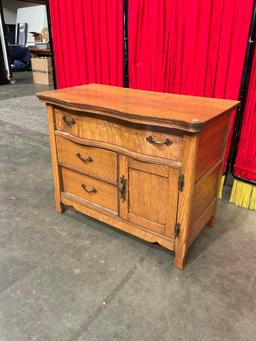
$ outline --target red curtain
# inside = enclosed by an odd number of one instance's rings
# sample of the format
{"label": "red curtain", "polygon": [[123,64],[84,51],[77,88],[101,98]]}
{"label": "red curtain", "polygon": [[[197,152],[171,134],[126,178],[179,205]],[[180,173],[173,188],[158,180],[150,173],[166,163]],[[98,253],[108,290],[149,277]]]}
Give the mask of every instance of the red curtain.
{"label": "red curtain", "polygon": [[49,0],[51,21],[56,72],[57,84],[58,88],[73,86],[92,82],[122,86],[122,61],[123,57],[122,52],[122,33],[123,29],[122,20],[122,1],[118,0]]}
{"label": "red curtain", "polygon": [[256,53],[254,53],[254,57],[249,86],[245,109],[243,118],[242,127],[239,143],[238,152],[234,168],[234,172],[236,176],[249,180],[256,181]]}
{"label": "red curtain", "polygon": [[[129,0],[129,69],[130,87],[151,90],[212,97],[234,99],[238,98],[252,10],[253,0],[136,0]],[[228,139],[228,147],[226,151],[224,166],[226,167],[226,162],[232,134],[230,133]],[[233,113],[230,132],[233,130],[234,115]]]}

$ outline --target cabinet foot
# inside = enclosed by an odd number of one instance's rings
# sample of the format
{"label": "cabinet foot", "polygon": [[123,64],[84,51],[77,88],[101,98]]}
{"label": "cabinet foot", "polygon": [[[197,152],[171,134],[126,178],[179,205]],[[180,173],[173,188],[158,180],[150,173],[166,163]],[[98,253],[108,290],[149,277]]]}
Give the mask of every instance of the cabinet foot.
{"label": "cabinet foot", "polygon": [[186,264],[185,265],[186,255],[186,248],[184,244],[184,247],[180,250],[176,250],[175,252],[175,256],[174,265],[176,268],[181,270],[184,269],[184,268]]}
{"label": "cabinet foot", "polygon": [[64,211],[64,207],[63,204],[59,203],[56,203],[56,211],[59,215],[60,214]]}
{"label": "cabinet foot", "polygon": [[211,228],[215,227],[215,224],[216,220],[215,216],[212,216],[209,221],[208,220],[207,226]]}
{"label": "cabinet foot", "polygon": [[174,262],[174,267],[180,270],[183,270],[185,266],[185,259],[178,259],[176,256]]}

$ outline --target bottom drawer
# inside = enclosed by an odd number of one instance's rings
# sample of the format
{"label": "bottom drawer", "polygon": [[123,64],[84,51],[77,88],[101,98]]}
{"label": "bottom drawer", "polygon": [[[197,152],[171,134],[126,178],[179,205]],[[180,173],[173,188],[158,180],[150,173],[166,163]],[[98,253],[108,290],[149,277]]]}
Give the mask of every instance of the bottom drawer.
{"label": "bottom drawer", "polygon": [[116,213],[118,212],[118,192],[117,188],[113,185],[108,184],[104,182],[76,172],[70,170],[62,167],[61,169],[62,177],[62,191],[69,193],[79,198],[83,199]]}

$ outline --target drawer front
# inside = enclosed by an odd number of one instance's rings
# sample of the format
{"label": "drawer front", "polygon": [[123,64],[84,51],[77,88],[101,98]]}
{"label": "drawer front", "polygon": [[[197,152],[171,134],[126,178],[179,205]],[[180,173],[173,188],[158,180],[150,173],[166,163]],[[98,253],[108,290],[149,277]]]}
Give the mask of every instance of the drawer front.
{"label": "drawer front", "polygon": [[117,157],[116,153],[99,148],[86,146],[81,145],[70,141],[63,138],[59,136],[56,136],[57,151],[58,157],[58,162],[62,165],[72,168],[83,173],[85,173],[93,177],[99,178],[110,183],[117,184]]}
{"label": "drawer front", "polygon": [[101,207],[109,210],[116,213],[118,212],[118,192],[117,188],[113,185],[108,184],[104,182],[76,172],[63,167],[61,168],[62,178],[62,190],[67,193],[74,195],[78,198],[86,200]]}
{"label": "drawer front", "polygon": [[87,114],[76,115],[71,112],[66,111],[62,111],[55,109],[56,115],[56,125],[57,129],[71,134],[78,137],[111,144],[124,148],[137,153],[159,157],[170,159],[176,161],[181,161],[182,145],[182,136],[171,133],[167,130],[150,126],[147,127],[139,124],[125,123],[119,120],[98,118],[95,115]]}

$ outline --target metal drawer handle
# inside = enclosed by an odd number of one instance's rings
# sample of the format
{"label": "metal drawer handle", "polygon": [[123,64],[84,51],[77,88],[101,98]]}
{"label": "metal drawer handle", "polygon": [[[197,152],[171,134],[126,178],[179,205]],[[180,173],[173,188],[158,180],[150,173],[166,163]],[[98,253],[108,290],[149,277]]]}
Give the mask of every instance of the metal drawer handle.
{"label": "metal drawer handle", "polygon": [[82,158],[84,157],[79,153],[76,154],[77,158],[78,158],[82,161],[86,163],[90,163],[94,161],[93,160],[91,156],[87,156],[89,157],[85,159],[86,158]]}
{"label": "metal drawer handle", "polygon": [[63,122],[70,126],[77,124],[76,123],[76,122],[73,118],[69,118],[65,116],[62,116],[62,120],[65,121]]}
{"label": "metal drawer handle", "polygon": [[151,144],[157,145],[161,146],[159,145],[164,145],[168,146],[173,144],[173,142],[169,139],[168,138],[163,142],[154,140],[152,136],[148,136],[147,138],[146,136],[146,141],[150,143]]}
{"label": "metal drawer handle", "polygon": [[97,192],[96,188],[88,189],[85,184],[81,184],[81,186],[86,192],[91,193],[97,193]]}
{"label": "metal drawer handle", "polygon": [[124,175],[122,175],[122,177],[120,179],[120,196],[123,202],[127,201],[126,200],[126,180]]}

